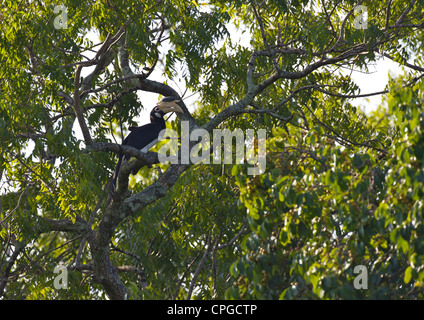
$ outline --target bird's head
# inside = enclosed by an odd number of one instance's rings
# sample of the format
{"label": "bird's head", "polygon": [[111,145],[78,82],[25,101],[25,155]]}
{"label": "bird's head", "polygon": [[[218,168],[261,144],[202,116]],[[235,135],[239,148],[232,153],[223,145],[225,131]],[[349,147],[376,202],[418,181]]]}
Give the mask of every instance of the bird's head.
{"label": "bird's head", "polygon": [[179,105],[178,104],[181,100],[177,97],[166,97],[157,103],[153,110],[153,111],[157,117],[161,117],[165,114],[170,112],[174,112],[183,113],[183,111]]}
{"label": "bird's head", "polygon": [[152,110],[150,116],[151,122],[155,122],[164,120],[163,117],[166,113],[173,112],[183,113],[183,111],[179,105],[178,104],[181,100],[177,97],[166,97],[159,101],[156,105]]}

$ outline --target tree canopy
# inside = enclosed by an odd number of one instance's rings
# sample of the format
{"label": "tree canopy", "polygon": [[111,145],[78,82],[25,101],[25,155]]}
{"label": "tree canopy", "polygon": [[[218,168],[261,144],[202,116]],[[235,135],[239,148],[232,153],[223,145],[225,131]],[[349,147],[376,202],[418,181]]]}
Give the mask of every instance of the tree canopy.
{"label": "tree canopy", "polygon": [[[424,287],[424,112],[423,53],[424,0],[353,1],[349,0],[203,1],[150,0],[142,1],[43,1],[4,1],[0,6],[0,249],[0,298],[10,299],[422,299]],[[179,96],[184,113],[166,123],[180,135],[179,149],[183,149],[183,123],[191,133],[242,130],[245,141],[240,144],[255,156],[266,141],[266,169],[258,174],[249,173],[253,163],[246,158],[236,163],[236,138],[231,163],[209,161],[168,163],[159,162],[160,144],[146,153],[121,144],[130,127],[149,121],[138,116],[166,96]],[[362,71],[365,78],[372,64],[383,59],[396,62],[403,70],[378,92],[362,92],[350,75]],[[108,188],[119,153],[133,157],[121,167],[117,189],[111,202],[107,203]],[[354,105],[355,99],[381,95],[381,104],[370,112]],[[199,140],[190,139],[188,146],[194,148]],[[259,130],[266,132],[266,140],[259,138]],[[211,144],[214,152],[225,147]],[[197,102],[187,104],[192,93]]]}

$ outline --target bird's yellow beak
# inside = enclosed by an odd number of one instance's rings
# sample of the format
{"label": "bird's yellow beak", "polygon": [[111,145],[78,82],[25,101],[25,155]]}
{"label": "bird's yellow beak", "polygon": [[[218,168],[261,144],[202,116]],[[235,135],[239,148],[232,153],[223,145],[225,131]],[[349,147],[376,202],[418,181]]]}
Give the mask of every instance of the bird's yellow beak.
{"label": "bird's yellow beak", "polygon": [[170,112],[174,112],[183,113],[183,111],[179,105],[177,103],[181,101],[181,100],[164,101],[162,100],[158,102],[157,105],[161,111],[165,114]]}

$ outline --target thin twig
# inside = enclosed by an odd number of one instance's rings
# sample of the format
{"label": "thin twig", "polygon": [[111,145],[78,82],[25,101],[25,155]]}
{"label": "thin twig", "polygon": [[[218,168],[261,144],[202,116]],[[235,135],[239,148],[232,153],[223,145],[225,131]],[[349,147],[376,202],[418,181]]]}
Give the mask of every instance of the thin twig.
{"label": "thin twig", "polygon": [[15,208],[8,213],[3,219],[3,220],[0,221],[0,225],[6,230],[5,226],[3,224],[20,206],[22,198],[24,194],[27,190],[30,187],[28,186],[27,185],[20,195],[18,199],[18,202]]}
{"label": "thin twig", "polygon": [[363,3],[364,1],[365,0],[360,0],[348,13],[343,21],[340,29],[339,36],[336,42],[330,50],[331,51],[335,50],[340,44],[341,43],[343,42],[345,33],[345,29],[347,21],[349,18],[354,12],[356,7],[357,7]]}
{"label": "thin twig", "polygon": [[84,116],[81,108],[80,101],[79,86],[80,88],[80,76],[82,68],[81,64],[76,69],[74,83],[74,103],[73,107],[80,126],[81,130],[83,134],[86,145],[91,145],[93,142],[89,131],[87,126],[85,122]]}
{"label": "thin twig", "polygon": [[243,234],[243,233],[246,229],[246,227],[244,224],[243,227],[241,229],[228,243],[217,246],[217,250],[219,250],[227,247],[232,246],[239,236]]}
{"label": "thin twig", "polygon": [[207,256],[211,249],[210,242],[211,244],[211,238],[210,234],[208,235],[207,244],[205,245],[206,249],[203,255],[201,260],[198,265],[192,279],[190,284],[189,289],[186,300],[190,300],[197,278],[206,261]]}
{"label": "thin twig", "polygon": [[188,265],[185,271],[181,277],[176,287],[175,292],[173,296],[173,300],[174,298],[175,300],[178,295],[178,293],[182,284],[182,283],[189,272],[189,271],[197,259],[198,259],[201,254],[201,252],[199,252],[195,257]]}

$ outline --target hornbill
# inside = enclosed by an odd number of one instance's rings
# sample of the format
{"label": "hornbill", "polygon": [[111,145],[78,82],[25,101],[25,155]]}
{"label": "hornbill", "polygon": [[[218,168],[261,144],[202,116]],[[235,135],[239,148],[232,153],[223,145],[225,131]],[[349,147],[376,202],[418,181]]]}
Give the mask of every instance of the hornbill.
{"label": "hornbill", "polygon": [[[150,114],[150,119],[151,123],[138,127],[129,127],[130,133],[123,141],[123,145],[128,145],[137,148],[146,153],[157,141],[160,131],[166,128],[164,116],[166,113],[173,112],[183,113],[183,111],[177,103],[181,101],[178,97],[165,97],[155,105]],[[122,161],[130,159],[130,156],[120,154],[118,162],[113,175],[112,185],[111,186],[108,203],[116,187],[116,183],[119,173]]]}

